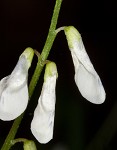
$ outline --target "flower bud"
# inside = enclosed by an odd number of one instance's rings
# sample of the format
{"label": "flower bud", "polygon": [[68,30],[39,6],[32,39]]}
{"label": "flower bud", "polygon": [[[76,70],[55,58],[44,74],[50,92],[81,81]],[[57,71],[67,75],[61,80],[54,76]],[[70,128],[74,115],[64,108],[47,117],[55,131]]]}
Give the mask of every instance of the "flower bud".
{"label": "flower bud", "polygon": [[44,77],[44,81],[40,97],[39,96],[38,104],[34,112],[34,116],[32,121],[31,124],[31,130],[36,139],[41,143],[46,143],[50,141],[53,137],[54,120],[55,108],[55,100],[56,102],[55,92],[56,80],[58,75],[57,71],[56,64],[52,62],[49,62],[46,66]]}
{"label": "flower bud", "polygon": [[16,118],[23,113],[27,106],[28,102],[28,89],[27,84],[28,74],[28,70],[31,64],[34,53],[33,49],[31,48],[27,48],[21,55],[14,69],[10,75],[6,77],[3,78],[0,82],[0,119],[6,121],[12,120]]}
{"label": "flower bud", "polygon": [[65,27],[64,30],[67,40],[69,48],[71,52],[72,57],[75,69],[75,80],[77,87],[78,85],[79,90],[83,97],[87,99],[89,101],[96,104],[100,104],[104,102],[105,98],[105,92],[102,84],[100,78],[94,68],[87,53],[83,44],[81,36],[79,32],[72,26],[67,26],[69,27]]}

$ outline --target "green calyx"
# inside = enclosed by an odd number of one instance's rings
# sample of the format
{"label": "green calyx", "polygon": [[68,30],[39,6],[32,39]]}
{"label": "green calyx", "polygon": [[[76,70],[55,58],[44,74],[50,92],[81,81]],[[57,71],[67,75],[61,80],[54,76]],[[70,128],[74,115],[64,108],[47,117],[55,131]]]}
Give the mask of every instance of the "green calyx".
{"label": "green calyx", "polygon": [[23,146],[24,150],[37,150],[36,146],[34,142],[35,141],[27,140],[25,141]]}
{"label": "green calyx", "polygon": [[64,26],[64,31],[68,42],[69,48],[73,48],[74,46],[74,42],[78,41],[78,43],[81,39],[81,36],[77,29],[75,27],[71,26],[66,26],[65,28]]}
{"label": "green calyx", "polygon": [[52,76],[56,75],[57,78],[58,76],[58,74],[56,64],[53,62],[49,61],[46,65],[44,77],[44,81],[46,81],[47,78]]}
{"label": "green calyx", "polygon": [[20,57],[23,56],[25,56],[26,59],[28,64],[28,68],[30,68],[34,54],[34,50],[30,47],[29,47],[25,49],[23,53],[22,53]]}

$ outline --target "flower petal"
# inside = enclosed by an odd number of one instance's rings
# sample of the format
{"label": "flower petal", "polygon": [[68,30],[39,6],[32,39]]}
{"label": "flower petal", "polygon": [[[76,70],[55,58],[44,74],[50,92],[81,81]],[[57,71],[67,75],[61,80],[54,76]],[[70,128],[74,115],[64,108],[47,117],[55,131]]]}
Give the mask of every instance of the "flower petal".
{"label": "flower petal", "polygon": [[[55,110],[55,103],[56,99],[55,94],[55,88],[56,84],[57,72],[56,68],[51,67],[52,66],[53,61],[52,63],[51,61],[48,65],[47,63],[44,77],[44,81],[40,97],[38,101],[38,104],[35,110],[33,119],[31,123],[31,130],[36,139],[41,143],[46,143],[50,141],[53,137],[54,120]],[[50,71],[50,68],[48,72],[48,70],[49,66],[51,69]],[[52,65],[50,65],[50,64],[51,63],[52,64]],[[55,67],[55,64],[54,65]]]}
{"label": "flower petal", "polygon": [[83,44],[82,39],[79,32],[72,26],[68,26],[70,27],[65,27],[64,29],[68,43],[68,45],[70,49],[73,60],[74,65],[75,69],[75,80],[80,92],[81,92],[82,96],[91,102],[96,104],[100,104],[104,102],[105,98],[105,92],[103,86],[99,77],[92,64]]}
{"label": "flower petal", "polygon": [[[18,62],[16,66],[10,75],[4,78],[0,81],[0,119],[6,121],[12,120],[16,118],[23,113],[27,106],[28,102],[28,93],[27,80],[29,64],[29,61],[24,53],[20,56],[20,57]],[[29,60],[32,61],[32,59]],[[27,52],[27,49],[26,50]]]}
{"label": "flower petal", "polygon": [[87,71],[85,67],[81,64],[80,64],[78,69],[76,73],[75,74],[75,80],[80,92],[81,92],[82,96],[88,100],[89,101],[96,104],[100,104],[104,102],[105,98],[105,94],[104,94],[105,92],[100,79],[97,73],[95,71],[95,74],[91,74],[93,73]]}

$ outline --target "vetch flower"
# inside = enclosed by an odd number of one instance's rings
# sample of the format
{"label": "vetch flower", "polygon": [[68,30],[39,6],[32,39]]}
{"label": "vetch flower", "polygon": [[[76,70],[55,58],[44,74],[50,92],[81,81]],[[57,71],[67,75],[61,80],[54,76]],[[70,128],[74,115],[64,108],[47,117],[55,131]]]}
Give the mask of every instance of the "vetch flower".
{"label": "vetch flower", "polygon": [[72,26],[67,26],[69,27],[65,27],[64,30],[68,43],[69,48],[71,52],[72,57],[75,69],[75,80],[77,87],[78,85],[79,90],[83,97],[87,99],[89,101],[96,104],[100,104],[104,102],[105,98],[105,92],[102,84],[100,78],[94,68],[87,53],[83,44],[81,36],[79,32]]}
{"label": "vetch flower", "polygon": [[32,48],[27,48],[21,55],[14,69],[10,75],[3,78],[0,82],[0,119],[6,121],[12,120],[16,118],[21,114],[23,113],[27,106],[28,102],[28,91],[27,82],[28,74],[28,70],[31,65],[32,60],[33,58],[34,52]]}
{"label": "vetch flower", "polygon": [[53,137],[54,120],[55,110],[55,103],[56,99],[55,92],[56,80],[58,75],[56,65],[54,62],[48,62],[46,65],[44,77],[44,82],[42,88],[41,94],[38,101],[38,104],[34,112],[34,116],[32,121],[31,124],[31,130],[36,139],[41,143],[46,143],[50,141]]}

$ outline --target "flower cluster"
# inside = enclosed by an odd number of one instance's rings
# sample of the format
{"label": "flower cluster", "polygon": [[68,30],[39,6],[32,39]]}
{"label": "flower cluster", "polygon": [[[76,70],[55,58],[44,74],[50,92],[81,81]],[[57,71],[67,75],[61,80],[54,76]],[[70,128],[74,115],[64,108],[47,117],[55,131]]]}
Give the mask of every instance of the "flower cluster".
{"label": "flower cluster", "polygon": [[[33,49],[31,48],[27,48],[21,55],[16,66],[10,75],[4,78],[0,81],[0,119],[4,121],[7,121],[12,120],[16,118],[22,114],[25,110],[27,106],[29,97],[28,94],[28,87],[27,83],[28,77],[28,69],[30,68],[34,53]],[[64,30],[68,44],[72,57],[75,70],[75,81],[78,88],[82,96],[89,101],[95,104],[100,104],[104,102],[105,98],[105,92],[102,84],[100,78],[94,68],[91,62],[83,44],[81,36],[77,30],[72,26],[67,26],[69,27],[64,27]],[[41,93],[38,102],[36,109],[35,109],[33,118],[31,124],[31,129],[32,133],[35,137],[40,143],[46,143],[50,141],[53,137],[54,119],[55,111],[56,93],[55,95],[56,80],[58,76],[57,68],[55,63],[53,62],[48,61],[46,65],[43,84]]]}

